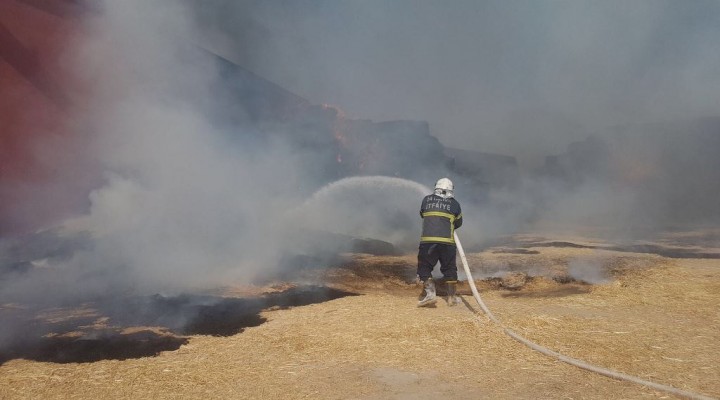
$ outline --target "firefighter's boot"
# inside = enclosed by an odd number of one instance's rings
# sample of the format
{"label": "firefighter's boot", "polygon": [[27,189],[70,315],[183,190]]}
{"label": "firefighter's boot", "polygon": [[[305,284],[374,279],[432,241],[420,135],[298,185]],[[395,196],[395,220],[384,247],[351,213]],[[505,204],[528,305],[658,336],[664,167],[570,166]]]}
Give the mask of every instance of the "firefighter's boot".
{"label": "firefighter's boot", "polygon": [[424,282],[424,291],[425,295],[418,303],[418,307],[429,306],[435,304],[437,300],[436,297],[436,293],[434,281],[430,278]]}
{"label": "firefighter's boot", "polygon": [[454,306],[461,303],[461,302],[460,298],[456,295],[456,291],[457,281],[448,281],[446,282],[447,286],[447,297],[446,299],[448,306]]}

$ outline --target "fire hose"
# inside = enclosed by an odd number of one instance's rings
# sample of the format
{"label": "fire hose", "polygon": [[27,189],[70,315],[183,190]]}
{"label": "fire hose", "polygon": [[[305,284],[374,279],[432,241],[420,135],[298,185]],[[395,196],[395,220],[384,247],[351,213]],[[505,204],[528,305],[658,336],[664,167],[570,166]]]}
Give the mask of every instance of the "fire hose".
{"label": "fire hose", "polygon": [[474,298],[487,317],[500,327],[510,337],[541,353],[571,365],[593,372],[615,379],[631,382],[644,386],[690,399],[709,400],[718,400],[711,397],[679,389],[674,387],[645,380],[634,376],[589,364],[583,361],[566,356],[539,345],[525,338],[507,327],[499,320],[495,317],[482,300],[475,284],[462,246],[458,236],[455,232],[454,236],[458,252],[460,256],[467,279]]}

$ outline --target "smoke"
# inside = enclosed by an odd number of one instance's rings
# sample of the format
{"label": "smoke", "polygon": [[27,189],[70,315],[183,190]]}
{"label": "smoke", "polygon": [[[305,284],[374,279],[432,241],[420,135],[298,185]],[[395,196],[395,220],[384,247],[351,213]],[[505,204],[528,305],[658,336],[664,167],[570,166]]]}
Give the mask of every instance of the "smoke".
{"label": "smoke", "polygon": [[[300,224],[307,229],[311,229],[335,232],[360,238],[379,238],[407,251],[416,247],[420,229],[419,208],[418,199],[432,192],[426,187],[410,180],[381,176],[364,176],[347,178],[327,185],[307,199],[301,206],[288,215],[288,223],[295,225]],[[320,215],[323,217],[308,219],[307,215]]]}
{"label": "smoke", "polygon": [[[348,172],[406,176],[428,185],[446,174],[457,182],[456,195],[464,210],[463,242],[480,243],[499,234],[534,226],[608,224],[620,229],[680,221],[717,220],[717,157],[713,157],[719,124],[710,124],[688,135],[684,123],[668,127],[665,121],[716,115],[720,91],[713,87],[720,60],[713,48],[718,38],[720,7],[712,2],[562,2],[300,1],[261,2],[220,0],[142,2],[103,2],[102,12],[85,17],[84,34],[64,60],[84,78],[87,101],[73,109],[75,121],[90,139],[88,146],[103,179],[89,195],[89,215],[65,227],[93,231],[93,244],[68,258],[50,258],[50,268],[0,283],[4,300],[39,297],[84,297],[119,291],[152,293],[209,287],[230,281],[248,281],[273,269],[285,252],[303,252],[308,230],[378,238],[406,246],[418,235],[420,197],[380,185],[359,192],[335,193],[307,207],[309,195],[344,174],[337,172],[354,161]],[[447,167],[441,145],[517,156],[522,178],[519,183],[496,187]],[[272,101],[257,100],[257,109],[244,109],[232,96],[255,98],[260,90],[229,70],[202,48],[217,52],[300,96],[286,110],[304,109],[302,118],[290,112],[277,122],[253,118]],[[372,126],[367,120],[428,120],[432,131],[417,135],[396,126]],[[341,148],[369,131],[375,136],[358,153]],[[337,103],[355,123],[341,124],[338,110],[308,104]]]}
{"label": "smoke", "polygon": [[[87,230],[93,233],[92,245],[77,250],[72,257],[50,258],[46,268],[28,268],[25,272],[0,281],[1,302],[24,301],[56,302],[122,293],[143,293],[172,292],[218,285],[230,278],[248,282],[260,271],[275,266],[278,250],[274,243],[283,212],[298,200],[292,182],[297,181],[298,159],[306,155],[281,140],[263,145],[246,146],[246,132],[227,132],[215,126],[205,111],[212,108],[217,96],[212,86],[219,78],[217,64],[194,44],[195,27],[185,7],[170,1],[150,4],[142,1],[105,2],[102,14],[85,19],[87,35],[69,50],[65,61],[92,84],[88,97],[92,100],[76,106],[74,117],[81,129],[92,133],[87,146],[98,163],[104,181],[87,196],[90,204],[88,216],[66,224],[70,231]],[[27,254],[22,261],[44,258],[41,254]]]}
{"label": "smoke", "polygon": [[[103,2],[101,7],[78,18],[77,33],[60,58],[60,68],[79,82],[63,89],[71,104],[58,119],[71,136],[39,135],[31,150],[44,169],[62,178],[51,184],[0,181],[4,223],[11,226],[38,225],[58,208],[72,209],[82,197],[86,215],[66,222],[58,229],[15,241],[0,237],[0,349],[27,333],[26,304],[45,307],[94,301],[116,311],[113,317],[120,321],[131,296],[167,296],[263,279],[305,261],[323,265],[323,256],[349,250],[349,237],[381,239],[409,252],[420,235],[420,186],[393,177],[409,178],[427,186],[444,175],[454,179],[464,218],[460,234],[465,248],[476,249],[503,234],[534,229],[603,234],[615,242],[649,235],[662,227],[720,222],[717,198],[720,191],[720,120],[717,116],[720,25],[720,6],[716,2],[437,1],[342,1],[130,0]],[[600,259],[571,260],[567,270],[572,277],[593,283],[605,282]],[[512,156],[496,158],[466,152],[471,168],[450,157],[446,147]],[[21,155],[5,164],[22,171]],[[213,51],[241,65],[244,69],[213,56]],[[332,182],[352,175],[385,175],[379,178],[367,176]]]}
{"label": "smoke", "polygon": [[255,41],[235,41],[225,49],[247,66],[314,101],[337,104],[355,115],[378,120],[399,118],[429,120],[443,141],[450,145],[465,144],[504,154],[523,152],[522,156],[540,156],[563,149],[568,139],[582,139],[586,133],[611,125],[671,118],[714,114],[718,95],[707,88],[719,61],[711,49],[717,37],[718,4],[698,1],[680,5],[674,2],[551,2],[454,2],[453,6],[432,1],[309,2],[305,1],[263,2],[214,0],[197,5],[199,18],[217,35],[218,30],[233,38],[263,37],[262,45]]}
{"label": "smoke", "polygon": [[605,269],[604,260],[600,257],[582,257],[580,258],[575,258],[568,261],[568,273],[573,279],[593,284],[601,284],[609,282],[609,277]]}
{"label": "smoke", "polygon": [[266,226],[259,218],[274,202],[263,199],[263,193],[251,193],[254,183],[271,181],[272,175],[264,172],[268,160],[238,150],[238,154],[231,154],[227,141],[201,112],[203,105],[212,101],[211,83],[217,74],[214,64],[188,43],[194,35],[194,27],[181,6],[168,1],[149,5],[140,2],[107,2],[101,17],[91,23],[96,35],[78,48],[77,67],[88,69],[100,79],[94,93],[97,103],[84,110],[88,123],[95,132],[94,150],[103,164],[105,184],[90,194],[91,208],[85,226],[100,237],[88,264],[103,263],[92,268],[111,279],[120,269],[120,275],[138,290],[147,291],[182,288],[192,284],[202,287],[210,281],[218,282],[218,270],[225,272],[239,266],[235,260],[261,258],[260,254],[238,257],[243,252],[258,245]]}
{"label": "smoke", "polygon": [[[198,45],[199,27],[188,5],[170,1],[155,2],[103,2],[102,12],[83,19],[86,34],[68,52],[64,62],[87,82],[84,95],[90,100],[75,104],[72,118],[90,139],[84,145],[98,165],[102,182],[87,194],[89,205],[86,215],[63,224],[60,234],[70,238],[62,257],[37,252],[9,258],[9,262],[20,262],[23,267],[11,276],[2,271],[0,302],[52,304],[134,294],[175,293],[213,288],[232,282],[243,283],[271,275],[289,255],[312,253],[318,242],[329,242],[329,252],[345,249],[346,235],[381,239],[407,245],[419,235],[417,210],[421,196],[413,189],[381,184],[326,199],[309,199],[310,194],[338,177],[336,156],[340,132],[335,132],[338,112],[329,108],[312,108],[300,101],[304,114],[286,121],[254,119],[263,113],[242,107],[264,102],[263,92],[277,90],[257,77],[236,72]],[[381,152],[386,168],[397,168],[393,155]],[[73,234],[91,232],[79,247]],[[412,138],[399,128],[399,143],[409,143]],[[438,141],[426,135],[431,147]],[[234,103],[232,95],[246,97]]]}

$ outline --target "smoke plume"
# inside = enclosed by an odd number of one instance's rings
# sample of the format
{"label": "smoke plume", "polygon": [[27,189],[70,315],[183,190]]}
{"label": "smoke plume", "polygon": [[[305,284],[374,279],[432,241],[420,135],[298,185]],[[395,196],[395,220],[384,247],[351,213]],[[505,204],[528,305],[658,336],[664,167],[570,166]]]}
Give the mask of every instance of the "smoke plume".
{"label": "smoke plume", "polygon": [[[715,2],[573,2],[287,1],[267,2],[222,0],[174,2],[110,1],[81,19],[83,33],[64,54],[63,63],[84,81],[70,97],[78,100],[70,112],[101,182],[84,194],[89,204],[85,217],[64,223],[65,232],[91,231],[92,239],[74,252],[26,259],[44,267],[28,267],[0,282],[0,302],[84,298],[119,292],[156,293],[208,288],[227,282],[249,281],[272,270],[286,255],[310,251],[308,231],[369,237],[393,242],[407,249],[418,235],[420,195],[395,186],[372,185],[361,192],[333,193],[308,206],[313,192],[346,175],[383,175],[410,178],[428,186],[446,174],[456,181],[456,196],[464,208],[463,242],[476,244],[501,234],[526,229],[610,227],[613,236],[681,224],[717,223],[720,174],[717,76],[720,66],[715,44],[720,36],[720,8]],[[493,181],[462,169],[459,158],[445,155],[446,146],[516,157],[503,167],[515,170],[513,181]],[[257,75],[293,92],[282,96],[265,95],[281,89]],[[413,120],[430,122],[374,124],[370,121]],[[213,52],[248,69],[239,69]],[[266,118],[266,109],[281,116]]]}
{"label": "smoke plume", "polygon": [[[471,235],[484,238],[538,224],[538,228],[599,226],[627,238],[665,228],[717,223],[720,218],[715,198],[720,190],[717,158],[709,155],[719,150],[720,122],[715,104],[720,103],[716,82],[720,61],[713,45],[720,37],[720,8],[716,2],[696,1],[680,4],[670,1],[648,2],[481,2],[381,1],[353,2],[319,1],[242,2],[216,0],[192,4],[203,38],[224,54],[313,102],[335,103],[353,118],[426,120],[443,145],[517,157],[522,183],[514,188],[487,188],[481,193],[463,184],[464,176],[448,172],[459,181],[457,196],[467,207],[468,230],[481,225]],[[436,179],[446,172],[436,168]]]}
{"label": "smoke plume", "polygon": [[[96,161],[101,182],[86,194],[89,204],[86,215],[66,221],[58,232],[69,240],[57,245],[65,250],[55,253],[40,251],[9,257],[9,262],[20,262],[19,273],[1,282],[2,302],[37,302],[48,304],[122,294],[176,293],[215,287],[230,282],[243,283],[269,275],[289,256],[317,251],[318,243],[325,241],[323,251],[334,252],[347,248],[345,235],[375,238],[406,244],[417,235],[417,206],[414,202],[419,195],[414,189],[392,187],[364,188],[367,193],[354,192],[351,206],[346,193],[330,202],[312,200],[310,194],[337,178],[339,133],[337,112],[327,107],[312,107],[300,98],[301,117],[257,121],[259,110],[242,108],[253,101],[232,102],[233,96],[259,97],[275,88],[253,75],[233,69],[199,44],[200,30],[191,7],[171,1],[155,2],[104,2],[101,12],[82,19],[86,34],[69,48],[64,62],[89,84],[81,85],[88,100],[73,105],[72,117],[82,131],[89,132],[86,147]],[[374,203],[379,198],[393,201],[396,207]],[[74,235],[90,232],[79,244]],[[34,238],[39,248],[49,238]],[[384,163],[394,168],[391,156]]]}

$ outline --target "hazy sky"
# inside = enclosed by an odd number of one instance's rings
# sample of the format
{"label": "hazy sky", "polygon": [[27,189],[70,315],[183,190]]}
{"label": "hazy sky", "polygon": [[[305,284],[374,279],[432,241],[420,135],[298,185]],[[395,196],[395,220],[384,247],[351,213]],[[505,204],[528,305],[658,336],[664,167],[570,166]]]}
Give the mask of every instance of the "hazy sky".
{"label": "hazy sky", "polygon": [[329,103],[340,107],[351,117],[377,120],[400,119],[429,120],[434,134],[446,144],[528,157],[563,151],[569,139],[581,138],[612,125],[718,114],[720,99],[720,1],[525,1],[311,0],[259,1],[207,0],[194,2],[199,23],[208,36],[204,41],[248,68],[315,103]]}

